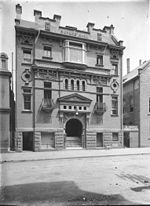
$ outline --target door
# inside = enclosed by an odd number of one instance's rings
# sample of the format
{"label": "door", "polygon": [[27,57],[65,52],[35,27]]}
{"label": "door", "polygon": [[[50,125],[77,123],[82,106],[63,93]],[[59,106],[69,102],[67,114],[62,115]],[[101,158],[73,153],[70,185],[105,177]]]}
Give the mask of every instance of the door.
{"label": "door", "polygon": [[23,132],[23,150],[33,151],[33,132]]}
{"label": "door", "polygon": [[103,133],[97,133],[97,138],[96,143],[97,147],[103,147]]}
{"label": "door", "polygon": [[70,119],[66,124],[66,147],[81,147],[82,145],[82,132],[83,128],[82,127],[82,122],[81,124],[80,120],[76,119]]}

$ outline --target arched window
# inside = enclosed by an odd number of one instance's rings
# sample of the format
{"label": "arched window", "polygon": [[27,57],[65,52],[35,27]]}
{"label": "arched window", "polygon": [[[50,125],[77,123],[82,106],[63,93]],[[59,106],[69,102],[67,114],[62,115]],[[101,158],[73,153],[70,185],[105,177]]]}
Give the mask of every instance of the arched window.
{"label": "arched window", "polygon": [[65,79],[65,89],[68,90],[68,79]]}
{"label": "arched window", "polygon": [[71,90],[74,90],[74,80],[71,80]]}
{"label": "arched window", "polygon": [[85,81],[82,81],[82,91],[85,91]]}
{"label": "arched window", "polygon": [[80,89],[80,83],[78,79],[77,81],[77,91],[81,90]]}

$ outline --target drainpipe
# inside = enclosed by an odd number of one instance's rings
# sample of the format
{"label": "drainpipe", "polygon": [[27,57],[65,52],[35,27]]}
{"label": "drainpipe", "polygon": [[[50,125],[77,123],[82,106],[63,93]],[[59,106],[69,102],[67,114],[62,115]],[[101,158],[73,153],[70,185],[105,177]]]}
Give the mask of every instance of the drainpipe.
{"label": "drainpipe", "polygon": [[[32,85],[33,89],[33,133],[34,141],[33,139],[34,145],[34,152],[35,150],[35,79],[34,70],[33,72],[33,81]],[[33,61],[32,65],[34,66],[35,60],[35,54],[36,44],[40,34],[40,30],[39,30],[34,42],[33,49]]]}
{"label": "drainpipe", "polygon": [[123,50],[122,52],[120,62],[120,128],[122,136],[122,146],[124,146],[124,142],[123,127],[123,111],[122,113],[123,109],[123,91],[122,76],[122,58]]}

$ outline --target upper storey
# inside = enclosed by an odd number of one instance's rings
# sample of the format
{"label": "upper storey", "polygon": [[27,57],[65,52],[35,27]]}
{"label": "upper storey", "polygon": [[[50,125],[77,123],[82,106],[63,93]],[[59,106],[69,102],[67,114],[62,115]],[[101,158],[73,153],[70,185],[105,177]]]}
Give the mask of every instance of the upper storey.
{"label": "upper storey", "polygon": [[16,27],[18,28],[22,28],[31,29],[36,31],[40,31],[46,34],[54,35],[60,37],[64,38],[73,39],[84,42],[86,43],[87,41],[93,43],[105,45],[109,45],[110,48],[114,48],[114,47],[120,50],[124,49],[123,45],[123,41],[119,41],[115,38],[114,33],[114,29],[113,25],[107,26],[106,26],[102,29],[98,29],[94,28],[94,24],[92,23],[88,23],[87,26],[87,31],[83,31],[79,30],[75,27],[67,26],[64,27],[60,26],[61,18],[62,17],[58,15],[54,15],[53,19],[42,17],[42,12],[37,10],[34,10],[35,22],[26,21],[21,19],[22,9],[22,8],[18,3],[16,6],[16,14],[17,12],[16,21]]}

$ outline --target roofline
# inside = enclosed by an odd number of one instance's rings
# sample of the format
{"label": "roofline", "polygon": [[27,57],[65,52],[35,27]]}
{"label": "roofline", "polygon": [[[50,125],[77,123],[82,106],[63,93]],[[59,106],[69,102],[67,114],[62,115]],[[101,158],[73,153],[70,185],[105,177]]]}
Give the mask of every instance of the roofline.
{"label": "roofline", "polygon": [[[89,39],[77,37],[72,36],[63,34],[56,33],[38,29],[32,28],[23,27],[15,25],[15,29],[18,31],[21,30],[26,31],[26,30],[31,32],[35,34],[39,31],[41,31],[41,34],[49,36],[52,36],[56,38],[68,39],[75,40],[79,40],[81,42],[89,43],[97,45],[101,45],[108,46],[111,48],[121,50],[121,51],[125,49],[125,47],[124,46],[120,46],[109,44],[105,42],[101,41],[97,41]],[[88,32],[84,32],[87,33],[88,35]]]}
{"label": "roofline", "polygon": [[134,77],[130,79],[125,82],[123,82],[123,85],[130,82],[131,81],[135,80],[135,79],[139,78],[139,74]]}

